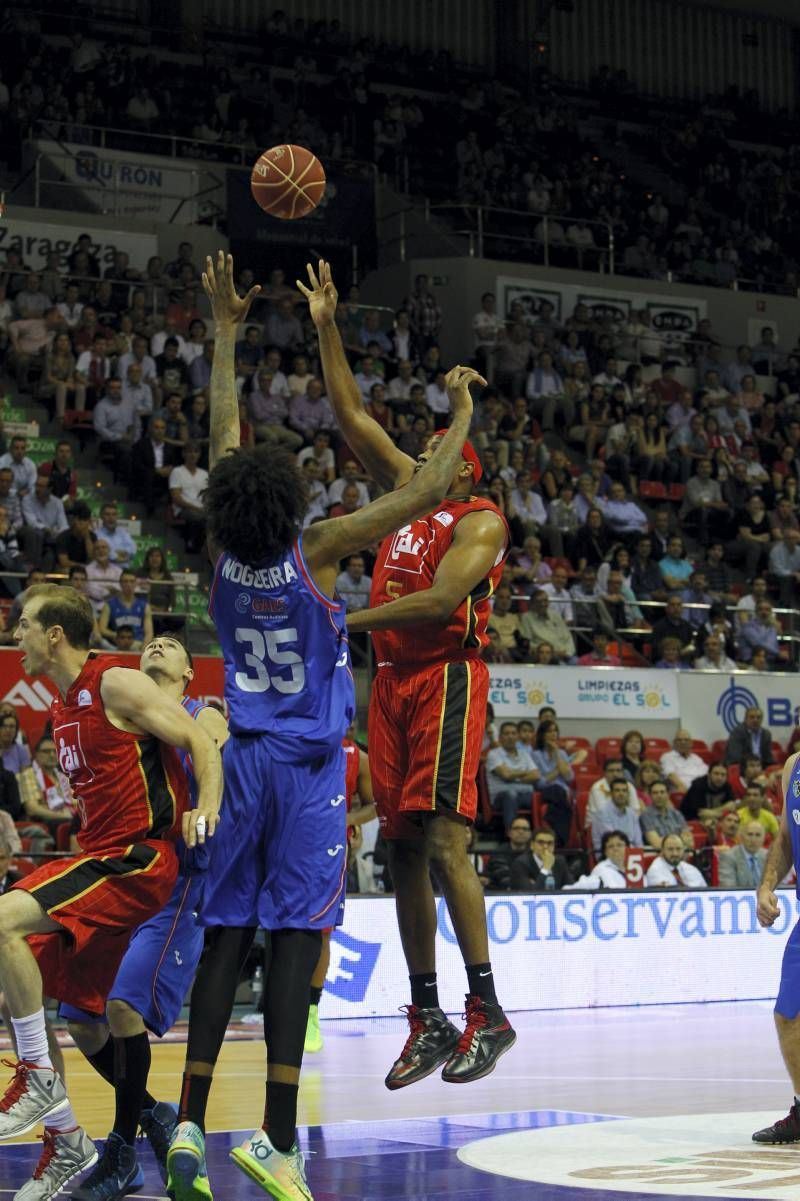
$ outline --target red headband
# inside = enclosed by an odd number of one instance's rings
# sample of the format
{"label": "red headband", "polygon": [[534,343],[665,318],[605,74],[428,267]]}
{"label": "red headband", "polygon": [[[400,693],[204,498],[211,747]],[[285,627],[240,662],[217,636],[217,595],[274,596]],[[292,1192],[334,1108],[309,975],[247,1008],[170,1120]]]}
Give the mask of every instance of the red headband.
{"label": "red headband", "polygon": [[[462,454],[463,460],[473,465],[473,479],[476,484],[481,480],[483,473],[483,469],[476,451],[471,442],[466,440],[463,447]],[[439,429],[434,432],[434,437],[444,437],[448,431],[447,429]]]}

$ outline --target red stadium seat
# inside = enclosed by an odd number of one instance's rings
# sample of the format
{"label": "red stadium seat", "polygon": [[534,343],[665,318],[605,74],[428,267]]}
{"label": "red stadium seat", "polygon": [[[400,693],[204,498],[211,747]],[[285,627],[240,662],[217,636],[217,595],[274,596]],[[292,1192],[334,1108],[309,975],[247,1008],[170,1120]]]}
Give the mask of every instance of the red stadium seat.
{"label": "red stadium seat", "polygon": [[687,822],[688,827],[692,832],[694,836],[694,842],[695,850],[698,850],[707,845],[709,837],[708,831],[702,822],[696,820],[692,820]]}
{"label": "red stadium seat", "polygon": [[643,739],[645,752],[647,757],[651,758],[655,755],[659,756],[666,753],[671,749],[671,745],[668,740],[662,738],[652,737],[646,737]]}
{"label": "red stadium seat", "polygon": [[595,749],[598,760],[601,764],[606,759],[619,754],[621,749],[622,739],[615,737],[602,737],[595,742]]}
{"label": "red stadium seat", "polygon": [[724,761],[728,743],[727,739],[715,740],[711,747],[712,756],[715,761]]}
{"label": "red stadium seat", "polygon": [[669,499],[673,501],[678,501],[682,500],[686,492],[686,488],[684,484],[676,483],[672,483],[669,487]]}
{"label": "red stadium seat", "polygon": [[11,861],[10,868],[22,877],[24,877],[36,870],[37,865],[31,859],[24,857],[19,857]]}
{"label": "red stadium seat", "polygon": [[592,742],[589,739],[581,736],[566,736],[559,739],[559,745],[565,749],[571,751],[580,748],[593,752]]}
{"label": "red stadium seat", "polygon": [[666,486],[662,482],[641,480],[638,485],[638,493],[641,498],[655,500],[666,500],[668,495]]}

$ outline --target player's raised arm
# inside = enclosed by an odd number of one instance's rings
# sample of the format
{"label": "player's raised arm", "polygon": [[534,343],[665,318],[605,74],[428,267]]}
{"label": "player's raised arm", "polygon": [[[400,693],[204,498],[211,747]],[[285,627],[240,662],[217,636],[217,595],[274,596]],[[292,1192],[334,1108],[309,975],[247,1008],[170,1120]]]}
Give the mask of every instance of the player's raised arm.
{"label": "player's raised arm", "polygon": [[317,329],[326,391],[345,441],[364,464],[372,477],[384,488],[393,489],[403,485],[412,477],[415,465],[413,459],[399,450],[382,427],[366,413],[362,397],[346,358],[340,334],[335,321],[338,294],[332,279],[330,264],[321,259],[316,273],[311,263],[307,265],[310,287],[298,280],[296,285],[309,302],[310,314]]}
{"label": "player's raised arm", "polygon": [[[184,815],[183,836],[189,847],[213,834],[217,824],[222,794],[222,763],[218,745],[197,720],[193,720],[179,702],[165,694],[154,681],[138,670],[120,667],[107,670],[102,676],[101,694],[106,714],[124,721],[170,745],[183,749],[190,754],[198,788],[197,807]],[[197,829],[197,818],[205,818],[205,832]]]}
{"label": "player's raised arm", "polygon": [[243,297],[238,296],[234,285],[233,258],[220,250],[217,254],[216,265],[210,255],[206,261],[206,269],[202,276],[203,287],[210,301],[215,325],[215,343],[210,385],[210,435],[209,466],[212,470],[216,462],[230,450],[240,446],[240,425],[235,380],[235,343],[237,326],[244,321],[253,300],[261,288],[257,284]]}
{"label": "player's raised arm", "polygon": [[[313,524],[303,534],[304,554],[311,569],[319,573],[338,570],[338,560],[379,540],[434,508],[445,495],[461,461],[463,446],[468,434],[473,408],[468,386],[474,382],[482,382],[479,374],[472,369],[458,366],[448,373],[448,391],[453,411],[452,424],[435,451],[421,467],[417,465],[409,481],[395,492],[388,493],[352,514]],[[327,583],[320,576],[320,582],[327,591]]]}

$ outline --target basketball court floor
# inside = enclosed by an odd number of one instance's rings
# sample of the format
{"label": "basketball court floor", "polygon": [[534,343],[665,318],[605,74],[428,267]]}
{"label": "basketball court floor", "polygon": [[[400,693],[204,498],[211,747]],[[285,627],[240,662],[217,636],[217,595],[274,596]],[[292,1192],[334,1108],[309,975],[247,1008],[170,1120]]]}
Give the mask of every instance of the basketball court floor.
{"label": "basketball court floor", "polygon": [[[610,1201],[615,1197],[796,1198],[800,1192],[800,1147],[758,1147],[750,1141],[751,1131],[785,1114],[792,1097],[773,1035],[771,1005],[762,1001],[721,1004],[518,1013],[512,1016],[519,1039],[492,1076],[468,1086],[445,1085],[437,1076],[393,1094],[384,1089],[383,1076],[404,1042],[406,1026],[401,1019],[323,1022],[324,1050],[306,1058],[300,1096],[301,1141],[308,1156],[308,1178],[316,1201],[397,1201],[401,1198],[475,1201]],[[209,1173],[216,1201],[252,1201],[265,1195],[227,1160],[229,1148],[260,1124],[263,1108],[263,1048],[259,1027],[235,1025],[226,1044],[212,1093],[209,1114]],[[92,1136],[103,1137],[111,1124],[111,1092],[73,1049],[67,1050],[67,1074],[73,1104]],[[152,1091],[161,1099],[177,1098],[184,1053],[181,1027],[154,1048]],[[11,1197],[30,1173],[38,1153],[33,1136],[20,1144],[0,1144],[0,1198]],[[142,1142],[141,1159],[147,1175],[141,1201],[165,1196],[148,1147]]]}

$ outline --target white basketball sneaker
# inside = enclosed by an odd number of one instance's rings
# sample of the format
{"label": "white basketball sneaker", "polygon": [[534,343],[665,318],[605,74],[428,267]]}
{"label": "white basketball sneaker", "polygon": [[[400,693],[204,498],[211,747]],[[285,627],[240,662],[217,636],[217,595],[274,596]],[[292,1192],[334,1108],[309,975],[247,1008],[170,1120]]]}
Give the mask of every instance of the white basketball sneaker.
{"label": "white basketball sneaker", "polygon": [[48,1115],[64,1108],[68,1102],[65,1086],[53,1067],[44,1067],[23,1061],[1,1060],[4,1065],[15,1068],[15,1074],[0,1102],[0,1138],[11,1138],[28,1132]]}
{"label": "white basketball sneaker", "polygon": [[229,1158],[266,1192],[280,1201],[314,1201],[305,1177],[304,1158],[296,1143],[289,1152],[283,1153],[276,1149],[263,1129],[259,1129],[239,1147],[232,1149]]}
{"label": "white basketball sneaker", "polygon": [[66,1133],[45,1128],[43,1137],[44,1145],[41,1156],[33,1175],[14,1195],[13,1201],[47,1201],[60,1191],[73,1177],[90,1167],[98,1160],[98,1154],[93,1143],[82,1128]]}

